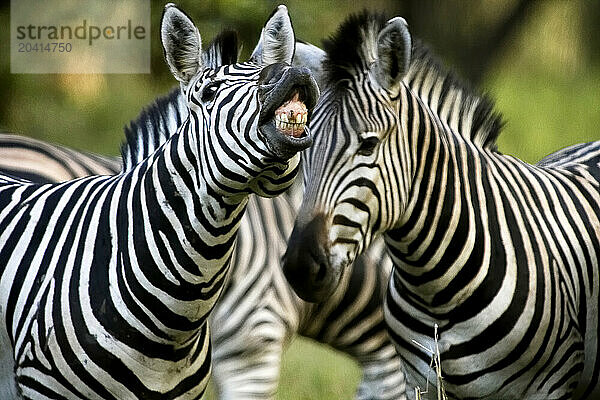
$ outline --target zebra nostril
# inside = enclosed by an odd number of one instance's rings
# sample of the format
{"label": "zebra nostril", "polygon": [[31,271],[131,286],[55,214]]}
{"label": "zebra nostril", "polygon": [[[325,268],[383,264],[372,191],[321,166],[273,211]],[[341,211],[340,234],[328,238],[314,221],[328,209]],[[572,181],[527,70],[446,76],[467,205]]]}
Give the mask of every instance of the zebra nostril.
{"label": "zebra nostril", "polygon": [[312,278],[314,283],[318,284],[322,284],[325,279],[327,275],[328,265],[325,259],[323,254],[316,253],[311,251],[309,254],[311,260],[309,261],[312,265],[311,271],[313,274]]}
{"label": "zebra nostril", "polygon": [[325,278],[327,270],[325,263],[320,263],[319,266],[319,268],[316,275],[315,280],[318,284],[318,282],[322,282]]}

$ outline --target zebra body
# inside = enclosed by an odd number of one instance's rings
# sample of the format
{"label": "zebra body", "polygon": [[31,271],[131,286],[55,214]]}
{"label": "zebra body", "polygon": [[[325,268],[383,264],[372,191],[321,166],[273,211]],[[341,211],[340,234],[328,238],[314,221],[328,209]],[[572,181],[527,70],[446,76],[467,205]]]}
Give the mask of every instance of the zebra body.
{"label": "zebra body", "polygon": [[[344,269],[378,234],[383,234],[394,267],[384,306],[385,320],[407,369],[409,381],[424,388],[427,378],[435,384],[435,374],[430,372],[431,353],[439,346],[442,378],[450,398],[513,399],[542,399],[593,398],[600,397],[598,343],[600,220],[600,142],[574,146],[544,160],[536,166],[496,152],[494,143],[501,124],[489,101],[469,91],[432,59],[420,44],[412,45],[405,21],[398,17],[387,22],[381,17],[365,13],[349,18],[325,46],[327,79],[310,125],[316,142],[303,156],[305,195],[284,260],[285,275],[301,297],[319,301],[333,291]],[[433,339],[435,325],[439,325],[437,342]]]}
{"label": "zebra body", "polygon": [[220,399],[264,398],[273,398],[277,389],[282,353],[295,334],[310,338],[345,353],[357,361],[364,373],[356,395],[356,399],[404,399],[404,375],[398,371],[401,363],[383,322],[383,293],[388,281],[391,265],[387,259],[389,268],[374,269],[375,258],[382,247],[369,249],[369,257],[359,257],[332,297],[319,304],[306,303],[297,297],[285,279],[280,267],[280,258],[284,251],[297,209],[290,201],[290,197],[284,195],[271,200],[259,199],[249,202],[246,215],[240,227],[238,242],[232,263],[231,277],[211,317],[213,348],[214,377]]}
{"label": "zebra body", "polygon": [[[228,281],[210,317],[212,348],[212,377],[220,399],[273,398],[277,389],[282,351],[296,334],[315,339],[347,354],[358,362],[363,371],[363,378],[357,392],[357,399],[401,399],[404,394],[404,383],[398,355],[387,334],[383,321],[383,294],[389,278],[391,266],[388,258],[378,261],[382,268],[374,268],[373,264],[383,253],[380,245],[371,247],[368,257],[359,257],[333,297],[318,305],[304,302],[294,294],[281,272],[280,262],[301,198],[300,190],[294,187],[282,195],[272,199],[251,196],[240,224],[236,247],[232,259]],[[108,173],[104,169],[95,168],[95,156],[89,164],[84,156],[72,150],[17,136],[0,135],[0,171],[8,170],[14,175],[38,181],[72,179],[86,174],[65,176],[65,172],[51,176],[48,167],[65,162],[61,157],[67,153],[72,160],[69,171],[88,171],[92,174]],[[125,171],[132,169],[164,143],[187,117],[187,109],[178,88],[147,108],[126,129],[127,141],[122,148]],[[315,49],[299,42],[293,65],[304,65]],[[107,159],[111,169],[109,173],[119,173],[122,164]],[[218,39],[208,49],[219,46]],[[22,157],[32,162],[23,164]]]}
{"label": "zebra body", "polygon": [[0,186],[0,309],[1,313],[0,344],[6,363],[0,371],[0,398],[134,399],[201,398],[210,372],[210,345],[207,319],[223,287],[238,227],[250,192],[272,196],[284,192],[293,182],[299,157],[294,154],[311,143],[307,135],[292,139],[275,128],[272,113],[298,89],[309,110],[314,104],[319,90],[307,71],[284,66],[293,55],[293,33],[286,8],[280,5],[269,21],[276,26],[270,30],[260,59],[249,62],[225,65],[215,69],[203,68],[200,52],[201,42],[197,29],[185,14],[172,5],[166,5],[160,30],[168,65],[185,90],[189,115],[179,131],[150,156],[129,171],[115,176],[93,176],[58,184],[22,183],[6,177]]}

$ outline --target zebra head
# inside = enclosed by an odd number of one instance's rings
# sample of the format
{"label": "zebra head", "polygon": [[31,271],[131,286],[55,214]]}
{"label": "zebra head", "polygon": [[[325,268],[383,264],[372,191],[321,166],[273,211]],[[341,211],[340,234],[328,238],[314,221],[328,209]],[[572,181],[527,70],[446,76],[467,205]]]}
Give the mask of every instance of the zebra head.
{"label": "zebra head", "polygon": [[[348,19],[331,39],[324,42],[326,57],[324,64],[326,82],[312,119],[311,128],[315,138],[314,146],[302,155],[305,190],[303,202],[283,260],[284,273],[299,296],[308,301],[321,301],[335,290],[345,266],[352,262],[358,253],[367,247],[374,236],[388,229],[401,211],[408,196],[410,165],[403,163],[407,145],[407,121],[401,121],[400,106],[408,89],[402,80],[409,67],[411,52],[411,38],[404,19],[397,17],[387,21],[378,16],[363,13]],[[390,188],[401,187],[400,191]]]}
{"label": "zebra head", "polygon": [[290,66],[295,48],[294,32],[285,6],[279,6],[265,24],[259,42],[250,61],[220,65],[209,60],[228,60],[232,56],[203,53],[198,29],[187,15],[171,3],[164,8],[161,26],[161,38],[166,60],[173,75],[180,83],[190,115],[181,130],[191,134],[190,139],[196,142],[203,173],[209,184],[217,193],[226,197],[252,192],[269,197],[280,194],[291,185],[298,169],[298,152],[312,145],[312,138],[305,126],[318,98],[318,88],[308,69]]}

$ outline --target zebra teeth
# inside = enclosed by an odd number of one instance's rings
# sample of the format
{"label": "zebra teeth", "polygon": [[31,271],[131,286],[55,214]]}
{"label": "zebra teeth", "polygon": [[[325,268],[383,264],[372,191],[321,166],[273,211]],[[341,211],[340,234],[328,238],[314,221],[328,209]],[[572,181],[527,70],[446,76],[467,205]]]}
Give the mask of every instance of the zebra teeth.
{"label": "zebra teeth", "polygon": [[275,111],[275,121],[277,129],[285,135],[297,138],[303,136],[308,114],[307,107],[299,98],[299,94],[296,90],[288,101],[287,101]]}
{"label": "zebra teeth", "polygon": [[301,137],[304,133],[306,123],[301,121],[306,121],[306,115],[300,115],[294,116],[294,121],[300,121],[298,122],[292,122],[286,121],[286,118],[278,115],[275,119],[276,128],[284,134],[288,136],[291,136],[296,138]]}

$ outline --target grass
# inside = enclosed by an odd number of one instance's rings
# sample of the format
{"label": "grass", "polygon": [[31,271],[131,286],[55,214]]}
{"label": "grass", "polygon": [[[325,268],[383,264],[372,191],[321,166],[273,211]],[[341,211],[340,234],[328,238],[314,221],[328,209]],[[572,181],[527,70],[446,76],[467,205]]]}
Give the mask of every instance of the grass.
{"label": "grass", "polygon": [[[301,337],[296,337],[283,356],[283,367],[281,373],[281,382],[275,400],[352,399],[356,390],[361,376],[361,372],[356,362],[344,355],[328,347]],[[209,387],[204,399],[209,400],[216,400],[213,388]]]}
{"label": "grass", "polygon": [[573,144],[600,139],[598,128],[600,124],[600,74],[597,68],[583,71],[575,76],[571,75],[549,74],[526,76],[518,76],[518,70],[513,74],[496,75],[490,82],[491,90],[497,100],[497,108],[505,115],[506,126],[499,139],[499,149],[505,153],[514,155],[528,162],[536,162],[546,155],[559,149]]}
{"label": "grass", "polygon": [[281,380],[282,384],[278,393],[277,399],[282,400],[295,399],[299,400],[322,399],[349,399],[353,397],[360,379],[361,373],[356,363],[347,357],[324,346],[315,343],[303,338],[297,338],[292,344],[284,356]]}
{"label": "grass", "polygon": [[[447,400],[447,397],[443,380],[442,368],[441,363],[441,358],[438,343],[438,325],[434,324],[434,340],[435,348],[433,349],[428,348],[414,340],[413,343],[417,345],[431,355],[431,361],[429,367],[431,372],[435,373],[436,389],[436,396],[437,400]],[[428,394],[430,389],[429,384],[429,376],[428,374],[426,386],[424,389],[417,386],[414,389],[416,400],[422,400],[422,396]]]}

